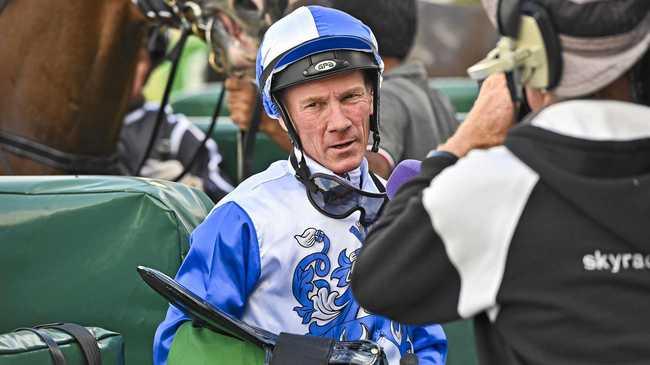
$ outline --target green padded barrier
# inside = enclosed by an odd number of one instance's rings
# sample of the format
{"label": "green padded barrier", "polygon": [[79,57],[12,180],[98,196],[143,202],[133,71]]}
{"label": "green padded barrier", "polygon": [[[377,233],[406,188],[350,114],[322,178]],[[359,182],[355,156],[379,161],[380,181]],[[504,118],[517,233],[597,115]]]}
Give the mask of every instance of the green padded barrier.
{"label": "green padded barrier", "polygon": [[[217,101],[222,88],[222,82],[216,82],[206,85],[206,87],[196,91],[182,92],[172,95],[171,105],[174,111],[174,112],[183,114],[189,117],[201,117],[212,116]],[[220,116],[229,116],[230,112],[225,98],[220,111]]]}
{"label": "green padded barrier", "polygon": [[217,333],[205,328],[196,328],[192,326],[191,322],[185,322],[178,330],[175,336],[169,353],[168,362],[169,365],[209,365],[213,364],[244,365],[264,365],[265,353],[263,349],[251,343],[242,341],[237,338]]}
{"label": "green padded barrier", "polygon": [[[39,365],[52,363],[51,356],[48,347],[36,334],[25,331],[18,331],[0,335],[0,365]],[[95,327],[87,327],[95,336],[101,353],[102,365],[121,365],[125,364],[124,353],[124,342],[120,334]],[[78,345],[71,336],[66,333],[52,329],[39,330],[49,335],[59,346],[68,365],[85,365],[86,361]]]}
{"label": "green padded barrier", "polygon": [[[214,130],[212,136],[217,142],[223,161],[221,166],[229,176],[235,179],[237,175],[237,149],[239,137],[239,130],[235,124],[227,117],[220,117]],[[254,153],[253,174],[264,170],[273,162],[280,160],[288,159],[288,153],[283,150],[267,135],[263,133],[258,133]],[[206,117],[200,118],[194,117],[189,119],[205,132],[209,126],[210,118]]]}
{"label": "green padded barrier", "polygon": [[462,321],[456,321],[443,325],[448,341],[448,356],[446,364],[449,365],[473,365],[478,364],[478,360],[476,352],[473,324],[471,320],[464,320]]}
{"label": "green padded barrier", "polygon": [[440,78],[432,78],[429,82],[430,87],[434,88],[440,91],[444,94],[448,96],[454,107],[457,113],[468,113],[478,95],[478,85],[476,81],[468,78],[448,78],[442,77]]}
{"label": "green padded barrier", "polygon": [[108,328],[124,335],[127,364],[150,364],[152,360],[152,345],[155,329],[164,316],[168,304],[141,280],[136,271],[138,264],[152,267],[174,276],[189,246],[188,235],[209,212],[213,204],[205,194],[180,184],[157,180],[121,177],[68,176],[48,177],[0,177],[0,334],[17,328],[55,322],[71,322]]}

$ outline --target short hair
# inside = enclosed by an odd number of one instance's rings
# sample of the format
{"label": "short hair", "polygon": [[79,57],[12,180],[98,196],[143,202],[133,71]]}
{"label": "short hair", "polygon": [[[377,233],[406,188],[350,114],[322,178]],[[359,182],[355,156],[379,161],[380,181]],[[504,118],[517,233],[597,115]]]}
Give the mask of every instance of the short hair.
{"label": "short hair", "polygon": [[378,42],[380,55],[384,57],[393,57],[403,60],[407,57],[414,43],[417,27],[417,7],[416,0],[298,0],[289,5],[288,12],[292,11],[301,6],[316,5],[334,8],[345,12],[360,20],[372,30]]}

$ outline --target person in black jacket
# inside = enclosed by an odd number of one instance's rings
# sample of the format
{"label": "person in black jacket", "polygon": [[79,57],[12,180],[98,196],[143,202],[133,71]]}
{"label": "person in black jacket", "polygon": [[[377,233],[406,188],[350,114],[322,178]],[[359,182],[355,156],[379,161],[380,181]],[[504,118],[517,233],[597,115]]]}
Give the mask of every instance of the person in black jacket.
{"label": "person in black jacket", "polygon": [[[499,42],[499,55],[470,70],[475,74],[505,69],[509,75],[493,74],[484,83],[473,109],[455,134],[423,162],[420,175],[401,187],[371,231],[352,273],[352,287],[355,297],[367,310],[407,323],[447,322],[462,318],[474,318],[480,362],[484,364],[647,364],[650,360],[650,315],[646,309],[650,298],[650,167],[650,55],[650,3],[646,0],[563,0],[482,1],[501,33],[510,37]],[[517,83],[523,83],[533,113],[515,125]],[[514,53],[521,57],[516,67],[507,64]],[[544,31],[546,40],[525,43],[540,34]],[[538,52],[543,43],[548,56]]]}

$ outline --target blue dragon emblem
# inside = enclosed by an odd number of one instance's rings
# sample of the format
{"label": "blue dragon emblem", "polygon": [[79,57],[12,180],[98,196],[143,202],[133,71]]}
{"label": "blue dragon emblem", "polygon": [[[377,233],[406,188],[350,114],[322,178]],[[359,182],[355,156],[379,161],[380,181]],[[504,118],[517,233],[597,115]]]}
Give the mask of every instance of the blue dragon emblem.
{"label": "blue dragon emblem", "polygon": [[[312,253],[301,259],[293,273],[292,284],[293,297],[300,303],[292,309],[308,327],[310,335],[333,338],[341,341],[362,339],[375,340],[381,336],[391,341],[402,353],[413,350],[412,343],[406,327],[400,324],[367,312],[353,299],[349,284],[352,270],[360,249],[349,251],[344,249],[338,253],[335,269],[328,256],[331,246],[330,240],[324,231],[314,228],[308,228],[302,234],[293,236],[299,245],[306,249],[323,246],[320,251]],[[365,230],[360,226],[352,226],[349,230],[361,243],[365,237]]]}

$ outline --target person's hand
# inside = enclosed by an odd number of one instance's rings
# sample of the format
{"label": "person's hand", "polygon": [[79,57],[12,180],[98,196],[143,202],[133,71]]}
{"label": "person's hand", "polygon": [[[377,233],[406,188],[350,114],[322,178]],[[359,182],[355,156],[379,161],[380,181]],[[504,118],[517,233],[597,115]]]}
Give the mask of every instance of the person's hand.
{"label": "person's hand", "polygon": [[225,87],[227,91],[227,97],[226,101],[230,111],[230,117],[235,124],[242,130],[249,130],[251,120],[257,99],[257,88],[251,79],[245,76],[229,76],[225,82]]}
{"label": "person's hand", "polygon": [[438,150],[450,152],[459,157],[465,156],[470,150],[480,148],[489,148],[503,144],[508,130],[515,123],[514,106],[507,85],[505,74],[496,74],[489,77],[484,81],[474,105],[463,122],[453,136],[443,144],[439,146]]}

